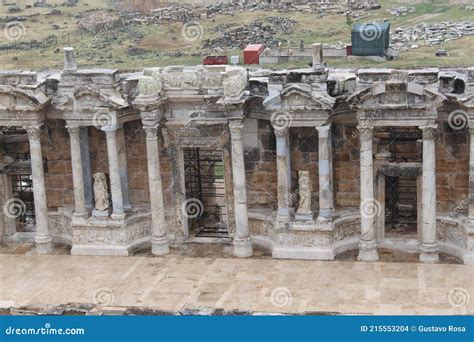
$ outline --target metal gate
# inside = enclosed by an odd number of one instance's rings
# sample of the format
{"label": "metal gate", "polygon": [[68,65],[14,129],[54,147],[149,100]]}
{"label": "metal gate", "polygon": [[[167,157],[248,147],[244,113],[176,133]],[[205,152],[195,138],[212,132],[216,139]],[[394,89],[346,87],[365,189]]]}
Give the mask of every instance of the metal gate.
{"label": "metal gate", "polygon": [[223,153],[221,148],[208,149],[197,147],[183,148],[185,176],[186,200],[186,209],[189,231],[197,237],[228,238],[228,228],[225,183],[224,172]]}
{"label": "metal gate", "polygon": [[[410,232],[416,229],[417,219],[417,180],[416,176],[407,172],[402,172],[395,176],[386,176],[386,211],[385,216],[386,222],[386,226],[400,232]],[[419,150],[416,143],[422,138],[420,131],[416,128],[388,128],[389,138],[388,147],[391,157],[390,161],[402,164],[409,162],[416,162],[420,161]]]}
{"label": "metal gate", "polygon": [[17,221],[20,225],[19,229],[20,231],[24,228],[36,224],[33,190],[33,181],[31,175],[19,174],[11,174],[12,184],[12,191],[13,195],[17,202],[17,211],[15,214]]}

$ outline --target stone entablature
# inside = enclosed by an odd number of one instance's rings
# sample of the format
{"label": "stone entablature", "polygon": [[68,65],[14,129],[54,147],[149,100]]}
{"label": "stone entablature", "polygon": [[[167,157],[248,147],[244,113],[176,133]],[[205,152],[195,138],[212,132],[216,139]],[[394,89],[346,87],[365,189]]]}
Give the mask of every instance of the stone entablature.
{"label": "stone entablature", "polygon": [[[436,209],[436,134],[446,122],[446,108],[461,111],[471,128],[468,191],[474,193],[474,147],[471,123],[474,117],[474,72],[472,68],[451,70],[426,69],[413,70],[372,69],[350,70],[329,70],[315,54],[315,68],[288,70],[247,69],[235,66],[212,66],[147,68],[140,72],[128,73],[108,69],[84,70],[76,68],[71,50],[66,50],[66,68],[60,73],[0,72],[0,126],[25,128],[31,153],[29,168],[33,176],[36,217],[35,241],[39,252],[48,253],[53,240],[71,244],[73,254],[111,254],[126,255],[139,246],[151,244],[153,254],[160,255],[168,253],[170,244],[184,243],[189,237],[188,222],[181,209],[187,197],[184,182],[183,147],[222,148],[229,236],[233,240],[235,256],[252,256],[252,242],[272,249],[274,257],[288,258],[333,259],[335,255],[349,249],[359,248],[359,260],[373,261],[378,259],[377,248],[383,246],[406,248],[403,243],[386,239],[380,231],[382,216],[363,216],[364,205],[370,206],[380,192],[377,188],[381,175],[395,174],[410,165],[374,161],[378,146],[373,130],[382,127],[414,127],[422,132],[422,161],[411,166],[423,181],[420,190],[420,213],[418,250],[424,262],[437,261],[438,251],[454,254],[470,264],[474,259],[474,206],[470,202],[467,216],[462,213],[444,223]],[[69,139],[74,193],[74,208],[59,208],[57,212],[49,213],[40,134],[47,129],[51,120],[64,124]],[[149,201],[139,211],[129,200],[129,173],[124,125],[131,122],[140,123],[144,137],[143,150],[146,155],[146,178]],[[100,216],[92,210],[92,184],[85,181],[93,174],[87,135],[88,129],[96,129],[103,138],[106,159],[101,172],[109,175],[111,208]],[[343,127],[353,126],[358,145],[351,153],[360,159],[352,171],[359,179],[356,186],[346,179],[335,185],[335,167],[340,174],[341,159],[350,168],[349,155],[338,160],[339,144],[332,135]],[[257,200],[265,214],[258,212],[249,203],[248,182],[269,184],[261,174],[253,175],[247,164],[248,158],[256,158],[276,182],[274,202]],[[259,126],[262,121],[270,128],[263,134],[274,139],[274,148],[269,138],[264,157],[252,155],[261,151],[246,149],[258,132],[245,130],[250,120]],[[313,186],[304,193],[310,200],[302,216],[294,207],[298,186],[292,171],[306,174]],[[292,134],[300,136],[304,130],[312,131],[317,137],[296,163],[292,157]],[[350,191],[359,191],[360,210],[348,210],[337,205],[341,184]],[[163,163],[169,163],[170,175],[160,172]],[[2,194],[1,204],[12,194]],[[166,190],[163,186],[165,180],[172,183]]]}

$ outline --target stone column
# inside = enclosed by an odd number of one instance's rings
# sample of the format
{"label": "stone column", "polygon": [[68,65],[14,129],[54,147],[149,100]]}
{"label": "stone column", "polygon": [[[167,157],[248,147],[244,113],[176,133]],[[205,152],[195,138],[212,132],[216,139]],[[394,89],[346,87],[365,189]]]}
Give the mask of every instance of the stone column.
{"label": "stone column", "polygon": [[117,135],[117,141],[119,161],[119,171],[121,183],[123,197],[124,209],[130,209],[131,205],[129,199],[128,174],[128,168],[127,155],[125,141],[124,129],[125,128],[121,127],[117,129],[116,137]]}
{"label": "stone column", "polygon": [[435,141],[434,141],[436,125],[419,127],[423,133],[423,152],[422,175],[422,216],[421,247],[420,262],[435,262],[439,260],[438,251],[436,220],[436,182],[435,163],[436,159],[435,150]]}
{"label": "stone column", "polygon": [[70,137],[71,159],[74,191],[74,195],[75,207],[74,216],[80,218],[87,217],[88,213],[86,209],[85,202],[85,198],[84,181],[82,163],[81,147],[80,134],[80,127],[67,126],[69,133]]}
{"label": "stone column", "polygon": [[284,228],[286,224],[290,221],[289,202],[289,183],[288,160],[289,156],[288,139],[289,129],[275,129],[276,141],[277,169],[277,197],[278,205],[277,222],[278,228]]}
{"label": "stone column", "polygon": [[375,222],[375,218],[377,214],[378,203],[374,197],[374,183],[373,160],[373,127],[359,126],[360,138],[360,191],[361,203],[360,207],[361,219],[361,235],[359,245],[359,251],[358,260],[363,261],[377,261],[379,258],[377,250]]}
{"label": "stone column", "polygon": [[116,135],[117,126],[105,126],[101,129],[106,133],[107,145],[108,160],[109,166],[109,172],[111,192],[112,202],[112,213],[111,217],[117,219],[123,219],[125,215],[124,213],[123,196],[120,177],[119,168],[119,160]]}
{"label": "stone column", "polygon": [[40,137],[41,135],[41,130],[40,126],[30,126],[25,128],[28,134],[30,148],[32,176],[33,180],[33,190],[36,221],[36,234],[35,238],[36,246],[36,252],[39,254],[46,254],[52,252],[52,239],[49,228],[46,192],[44,174],[42,153]]}
{"label": "stone column", "polygon": [[85,205],[88,210],[92,210],[94,208],[92,180],[92,173],[90,157],[89,138],[88,131],[88,127],[81,127],[80,132],[80,141],[81,151],[82,167],[84,187]]}
{"label": "stone column", "polygon": [[148,166],[148,173],[150,196],[150,203],[152,222],[152,239],[151,237],[152,253],[155,255],[164,255],[169,253],[168,236],[166,226],[162,185],[160,166],[159,153],[158,136],[157,138],[158,125],[151,127],[144,127],[146,134],[147,160]]}
{"label": "stone column", "polygon": [[319,168],[319,213],[317,221],[320,223],[326,223],[331,221],[334,208],[332,186],[333,179],[332,172],[332,163],[331,144],[330,135],[331,125],[325,125],[323,126],[317,127],[319,140],[318,145],[318,156],[319,160],[318,164]]}
{"label": "stone column", "polygon": [[229,122],[229,126],[231,135],[232,155],[233,186],[234,194],[234,206],[236,226],[236,230],[234,240],[234,255],[238,257],[248,257],[252,255],[252,245],[251,238],[249,233],[247,204],[246,183],[244,159],[242,140],[242,131],[243,125],[241,120],[233,120]]}
{"label": "stone column", "polygon": [[469,192],[468,196],[469,196],[468,219],[470,224],[474,226],[474,199],[471,197],[474,196],[474,126],[470,127],[469,126],[470,138],[470,149],[469,172]]}

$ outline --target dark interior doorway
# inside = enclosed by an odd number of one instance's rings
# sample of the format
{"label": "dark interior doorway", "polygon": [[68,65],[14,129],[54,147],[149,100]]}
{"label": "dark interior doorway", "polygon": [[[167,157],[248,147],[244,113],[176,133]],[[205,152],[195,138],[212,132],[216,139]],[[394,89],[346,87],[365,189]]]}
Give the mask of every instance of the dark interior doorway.
{"label": "dark interior doorway", "polygon": [[22,232],[34,231],[36,223],[33,189],[33,182],[32,175],[28,174],[11,174],[12,184],[12,193],[15,200],[14,206],[15,212],[17,231]]}
{"label": "dark interior doorway", "polygon": [[385,176],[385,223],[387,232],[406,234],[416,233],[417,229],[417,216],[418,212],[417,203],[417,179],[418,175],[416,167],[409,166],[422,161],[421,148],[422,135],[419,129],[415,127],[389,127],[382,133],[380,143],[390,154],[389,160],[391,173]]}
{"label": "dark interior doorway", "polygon": [[194,204],[198,203],[199,209],[197,214],[188,216],[189,233],[197,237],[222,238],[228,238],[228,227],[226,197],[224,171],[223,152],[221,148],[211,148],[189,147],[183,149],[185,176],[186,199],[189,201],[197,200]]}

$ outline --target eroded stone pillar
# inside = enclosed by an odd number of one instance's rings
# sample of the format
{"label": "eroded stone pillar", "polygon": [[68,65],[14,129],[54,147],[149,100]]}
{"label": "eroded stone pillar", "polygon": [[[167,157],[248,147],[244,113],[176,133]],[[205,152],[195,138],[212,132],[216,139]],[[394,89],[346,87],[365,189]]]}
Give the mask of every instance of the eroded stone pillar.
{"label": "eroded stone pillar", "polygon": [[126,210],[131,208],[131,205],[129,199],[128,173],[128,167],[126,147],[125,140],[124,127],[119,127],[116,134],[117,138],[118,153],[119,159],[119,171],[121,183],[123,197],[124,209]]}
{"label": "eroded stone pillar", "polygon": [[363,261],[377,261],[379,258],[377,250],[375,222],[379,206],[374,197],[374,183],[373,160],[373,127],[359,126],[360,138],[360,191],[361,203],[360,207],[361,219],[361,235],[359,245],[359,251],[358,260]]}
{"label": "eroded stone pillar", "polygon": [[318,156],[319,160],[318,164],[319,168],[319,213],[317,221],[320,223],[326,223],[332,220],[332,215],[334,208],[332,185],[333,180],[332,171],[332,159],[330,135],[331,125],[325,125],[316,128],[318,131]]}
{"label": "eroded stone pillar", "polygon": [[109,166],[109,172],[111,192],[112,202],[112,213],[111,217],[117,219],[123,219],[125,215],[124,213],[123,196],[120,177],[119,168],[119,160],[116,135],[117,126],[105,126],[101,129],[106,133],[107,145],[108,160]]}
{"label": "eroded stone pillar", "polygon": [[82,161],[81,147],[80,132],[81,128],[77,126],[68,126],[67,127],[70,137],[71,160],[74,191],[74,195],[75,207],[74,216],[78,218],[83,218],[88,216],[88,213],[86,209],[85,201],[84,178],[83,174]]}
{"label": "eroded stone pillar", "polygon": [[435,151],[435,130],[437,125],[420,127],[423,133],[423,152],[422,175],[422,221],[420,262],[434,262],[439,261],[436,222],[436,185],[435,162],[436,158]]}
{"label": "eroded stone pillar", "polygon": [[242,131],[243,125],[242,120],[233,120],[229,122],[229,127],[231,135],[232,155],[233,184],[234,196],[234,206],[236,226],[236,230],[234,240],[234,255],[238,257],[248,257],[252,255],[252,244],[249,229],[247,205],[246,183],[244,159],[242,140]]}
{"label": "eroded stone pillar", "polygon": [[277,169],[277,197],[278,205],[277,222],[278,228],[284,228],[286,224],[290,221],[289,202],[289,174],[288,170],[289,162],[288,164],[289,152],[288,139],[289,129],[275,129],[276,141]]}
{"label": "eroded stone pillar", "polygon": [[28,134],[30,148],[32,176],[33,180],[33,189],[36,223],[36,237],[35,235],[36,251],[39,254],[46,254],[52,252],[52,238],[49,228],[46,193],[42,154],[40,137],[41,137],[41,126],[29,126],[25,128]]}
{"label": "eroded stone pillar", "polygon": [[80,143],[81,149],[82,167],[84,187],[85,203],[87,209],[91,211],[94,207],[93,195],[92,178],[92,172],[90,156],[89,140],[88,127],[81,127],[80,132]]}
{"label": "eroded stone pillar", "polygon": [[152,253],[155,255],[164,255],[169,253],[169,247],[168,236],[166,226],[164,206],[159,154],[159,144],[157,135],[158,129],[158,125],[151,127],[144,127],[146,134],[146,141],[149,185],[150,193],[150,203],[152,222],[152,239],[151,237]]}

